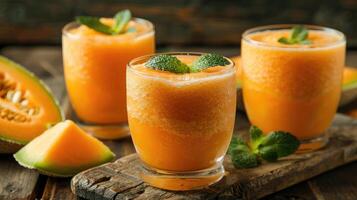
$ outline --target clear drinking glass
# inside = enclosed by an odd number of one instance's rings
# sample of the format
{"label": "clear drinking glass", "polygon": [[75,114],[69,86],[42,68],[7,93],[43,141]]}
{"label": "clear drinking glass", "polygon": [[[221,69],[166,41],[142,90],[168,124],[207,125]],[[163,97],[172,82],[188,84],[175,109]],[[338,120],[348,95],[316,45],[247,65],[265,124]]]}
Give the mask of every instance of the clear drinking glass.
{"label": "clear drinking glass", "polygon": [[308,38],[312,44],[302,45],[298,44],[286,45],[278,42],[279,37],[289,37],[293,25],[272,25],[249,29],[243,34],[242,45],[242,84],[244,103],[250,122],[262,129],[265,133],[275,130],[281,130],[290,132],[302,141],[299,151],[310,151],[320,148],[328,142],[328,136],[325,131],[330,125],[336,112],[341,92],[342,76],[345,59],[345,51],[346,45],[345,36],[339,31],[325,27],[305,25],[309,32]]}
{"label": "clear drinking glass", "polygon": [[[74,22],[67,24],[63,29],[62,39],[64,70],[66,85],[71,103],[77,117],[83,126],[84,129],[92,133],[96,137],[104,139],[113,139],[123,137],[129,134],[127,124],[126,97],[126,65],[133,58],[155,52],[155,36],[154,27],[152,23],[146,20],[138,18],[134,18],[128,23],[128,28],[133,28],[135,31],[128,32],[116,35],[106,35]],[[113,23],[113,19],[103,18],[103,22],[110,24]]]}
{"label": "clear drinking glass", "polygon": [[[145,182],[157,187],[170,190],[186,190],[197,189],[215,183],[223,177],[224,173],[222,162],[230,141],[233,131],[235,118],[236,104],[235,69],[234,64],[230,59],[230,64],[226,66],[209,68],[206,72],[178,74],[145,68],[144,63],[154,55],[147,55],[133,60],[127,66],[127,103],[130,132],[137,152],[143,164],[143,171],[141,176]],[[168,54],[177,57],[186,64],[190,64],[203,53],[191,53],[181,52]]]}

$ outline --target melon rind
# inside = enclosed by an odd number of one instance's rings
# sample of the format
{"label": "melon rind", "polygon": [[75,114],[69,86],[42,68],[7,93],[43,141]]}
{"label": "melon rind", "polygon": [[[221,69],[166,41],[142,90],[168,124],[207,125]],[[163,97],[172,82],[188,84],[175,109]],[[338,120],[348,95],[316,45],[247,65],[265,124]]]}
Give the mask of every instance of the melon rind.
{"label": "melon rind", "polygon": [[[33,140],[17,152],[14,156],[15,160],[22,166],[32,169],[37,169],[40,173],[51,176],[60,177],[70,177],[78,173],[91,167],[97,166],[112,161],[115,155],[106,145],[89,135],[88,135],[80,129],[71,121],[67,120],[58,124]],[[83,161],[82,166],[80,163],[73,166],[69,166],[68,162],[66,167],[56,165],[56,158],[61,160],[59,156],[65,156],[71,155],[75,152],[79,152],[83,151],[81,144],[86,143],[84,146],[92,148],[92,144],[94,149],[98,149],[99,153],[94,154],[98,157],[92,157],[91,161]],[[58,148],[58,144],[63,144],[63,141],[69,141],[73,142],[74,149],[68,149]],[[75,134],[83,134],[78,136],[78,140],[72,141],[68,135],[72,135]],[[59,151],[60,155],[48,153],[55,149]],[[75,127],[75,130],[80,130],[77,132],[73,132],[73,128],[68,132],[68,127]],[[81,149],[75,149],[77,147]],[[48,155],[52,155],[49,158]],[[80,159],[80,157],[75,159]]]}
{"label": "melon rind", "polygon": [[17,162],[22,166],[26,168],[38,170],[41,174],[54,177],[71,177],[75,175],[80,172],[92,167],[96,166],[112,161],[115,156],[116,155],[111,152],[110,151],[104,154],[106,154],[99,162],[90,164],[91,165],[84,165],[79,167],[67,168],[59,168],[48,163],[36,162],[34,160],[28,159],[29,155],[24,152],[19,151],[18,153],[14,154],[14,157]]}
{"label": "melon rind", "polygon": [[[33,81],[33,83],[39,85],[48,96],[51,101],[56,109],[60,120],[58,121],[63,121],[65,118],[64,112],[62,110],[59,103],[55,97],[54,96],[50,89],[43,81],[38,78],[31,72],[17,63],[14,62],[5,57],[0,55],[0,62],[5,63],[7,66],[15,68],[16,70],[25,75]],[[15,152],[29,141],[24,141],[14,140],[13,138],[5,137],[0,133],[0,154],[3,153],[13,153]]]}

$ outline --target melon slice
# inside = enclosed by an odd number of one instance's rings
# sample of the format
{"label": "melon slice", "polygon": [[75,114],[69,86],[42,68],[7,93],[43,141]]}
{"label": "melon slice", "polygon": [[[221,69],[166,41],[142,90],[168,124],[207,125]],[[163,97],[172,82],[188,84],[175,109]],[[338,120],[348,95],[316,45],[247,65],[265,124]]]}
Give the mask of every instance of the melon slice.
{"label": "melon slice", "polygon": [[64,119],[64,116],[57,102],[46,85],[33,74],[21,66],[0,55],[0,145],[0,153],[14,153],[22,146],[27,143],[47,129],[48,124],[54,124]]}
{"label": "melon slice", "polygon": [[42,173],[47,175],[65,177],[73,176],[79,172],[92,167],[111,161],[115,156],[108,147],[103,144],[102,142],[86,133],[70,120],[65,120],[67,121],[61,122],[49,129],[29,143],[17,152],[14,156],[17,162],[21,165],[25,167],[38,170]]}
{"label": "melon slice", "polygon": [[346,90],[357,87],[357,68],[347,67],[345,67],[343,73],[343,90]]}

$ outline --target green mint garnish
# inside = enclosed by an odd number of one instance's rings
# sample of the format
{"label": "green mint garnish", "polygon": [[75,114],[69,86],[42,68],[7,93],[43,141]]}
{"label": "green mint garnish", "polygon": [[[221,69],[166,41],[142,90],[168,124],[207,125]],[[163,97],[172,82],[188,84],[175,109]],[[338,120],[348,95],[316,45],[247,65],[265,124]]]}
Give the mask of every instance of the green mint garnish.
{"label": "green mint garnish", "polygon": [[230,144],[228,152],[232,159],[232,163],[233,163],[235,167],[245,168],[249,168],[258,166],[259,165],[259,161],[256,154],[255,154],[251,151],[249,147],[242,139],[235,137],[233,137]]}
{"label": "green mint garnish", "polygon": [[205,54],[201,56],[193,63],[191,69],[193,72],[197,72],[201,71],[210,67],[217,66],[224,66],[230,64],[230,63],[227,59],[220,55],[216,54]]}
{"label": "green mint garnish", "polygon": [[264,137],[262,130],[261,130],[257,127],[253,125],[254,126],[251,126],[249,130],[251,145],[252,149],[257,149],[259,145]]}
{"label": "green mint garnish", "polygon": [[190,71],[190,67],[189,67],[178,59],[178,58],[175,57],[170,55],[162,54],[163,55],[159,55],[151,57],[145,64],[146,67],[157,70],[167,71],[175,73],[189,73]]}
{"label": "green mint garnish", "polygon": [[125,28],[129,22],[131,18],[131,12],[128,10],[124,10],[116,13],[114,17],[114,22],[113,26],[109,26],[101,22],[100,23],[100,18],[96,17],[86,16],[80,16],[76,17],[76,21],[81,24],[86,26],[94,30],[105,34],[112,35],[116,35],[124,32]]}
{"label": "green mint garnish", "polygon": [[85,16],[78,16],[77,18],[76,16],[76,21],[79,23],[88,27],[99,32],[104,33],[110,35],[114,34],[114,33],[111,27],[106,25],[101,22],[100,22],[99,18],[95,17]]}
{"label": "green mint garnish", "polygon": [[119,12],[114,16],[114,18],[115,22],[113,27],[112,28],[114,32],[118,34],[123,32],[124,29],[131,19],[131,14],[130,10],[124,10]]}
{"label": "green mint garnish", "polygon": [[279,131],[271,131],[268,135],[264,136],[262,131],[256,126],[252,126],[249,131],[250,136],[250,140],[249,145],[241,139],[236,137],[232,138],[228,151],[228,154],[231,156],[232,162],[236,167],[247,168],[258,166],[261,160],[265,160],[269,162],[273,162],[282,157],[287,156],[294,153],[298,148],[300,144],[299,140],[294,136],[287,132]]}
{"label": "green mint garnish", "polygon": [[270,134],[263,138],[258,146],[258,150],[259,154],[264,160],[271,161],[276,161],[278,158],[290,155],[296,151],[300,144],[299,140],[294,136],[287,132],[279,131],[275,131],[270,133]]}
{"label": "green mint garnish", "polygon": [[278,42],[289,45],[294,44],[305,44],[303,45],[311,44],[311,42],[308,38],[308,29],[303,26],[299,25],[300,26],[295,26],[292,28],[292,32],[289,38],[283,37],[279,38]]}
{"label": "green mint garnish", "polygon": [[193,66],[189,66],[182,62],[177,58],[175,56],[163,54],[164,55],[160,55],[154,56],[147,61],[145,65],[146,67],[158,70],[167,71],[177,73],[188,73],[199,72],[210,67],[217,66],[224,66],[230,64],[230,63],[227,59],[220,55],[216,54],[205,54],[200,56],[192,65]]}

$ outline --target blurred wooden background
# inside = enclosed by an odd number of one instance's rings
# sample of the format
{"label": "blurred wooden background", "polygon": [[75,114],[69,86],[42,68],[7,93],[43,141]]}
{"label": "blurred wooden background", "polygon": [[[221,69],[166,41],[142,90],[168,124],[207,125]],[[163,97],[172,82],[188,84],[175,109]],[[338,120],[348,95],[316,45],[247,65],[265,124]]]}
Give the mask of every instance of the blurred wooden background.
{"label": "blurred wooden background", "polygon": [[135,16],[148,19],[155,24],[158,44],[163,46],[168,45],[212,45],[233,46],[239,44],[242,32],[247,29],[258,25],[284,23],[300,23],[315,24],[332,27],[342,31],[347,35],[349,48],[357,49],[357,0],[55,0],[0,0],[0,46],[19,44],[23,45],[44,44],[60,44],[61,28],[68,22],[73,20],[75,15],[112,16],[116,11],[126,8],[131,9]]}

